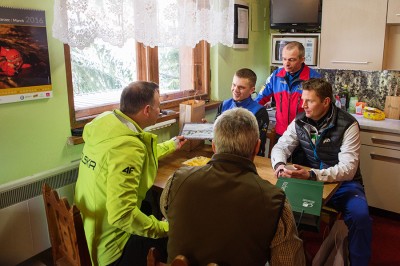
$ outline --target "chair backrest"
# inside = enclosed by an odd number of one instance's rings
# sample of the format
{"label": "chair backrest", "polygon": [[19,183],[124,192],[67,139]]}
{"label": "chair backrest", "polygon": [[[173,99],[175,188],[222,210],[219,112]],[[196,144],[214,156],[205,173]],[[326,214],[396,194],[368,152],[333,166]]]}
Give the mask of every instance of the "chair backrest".
{"label": "chair backrest", "polygon": [[65,265],[84,266],[91,265],[90,257],[84,231],[82,220],[79,209],[74,205],[70,206],[66,198],[59,198],[57,191],[52,189],[48,184],[43,184],[42,189],[46,212],[50,240],[52,247],[52,253],[54,265]]}
{"label": "chair backrest", "polygon": [[268,154],[268,158],[271,158],[271,152],[273,147],[276,143],[276,134],[275,127],[271,128],[267,133],[267,139],[269,139],[269,145]]}
{"label": "chair backrest", "polygon": [[[160,257],[159,252],[155,249],[157,248],[152,247],[149,251],[147,257],[147,266],[188,266],[190,265],[188,260],[185,256],[181,255],[177,255],[171,263],[172,264],[168,264],[161,262],[160,261]],[[214,263],[210,263],[206,265],[209,266],[217,266],[219,265]]]}

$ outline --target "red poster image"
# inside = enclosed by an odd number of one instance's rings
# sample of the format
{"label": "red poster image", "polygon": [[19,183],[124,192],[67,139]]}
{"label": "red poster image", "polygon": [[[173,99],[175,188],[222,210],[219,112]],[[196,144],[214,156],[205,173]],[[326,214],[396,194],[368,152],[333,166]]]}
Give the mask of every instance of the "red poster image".
{"label": "red poster image", "polygon": [[15,102],[48,98],[52,97],[52,90],[46,28],[45,15],[45,11],[0,7],[0,104],[5,103]]}

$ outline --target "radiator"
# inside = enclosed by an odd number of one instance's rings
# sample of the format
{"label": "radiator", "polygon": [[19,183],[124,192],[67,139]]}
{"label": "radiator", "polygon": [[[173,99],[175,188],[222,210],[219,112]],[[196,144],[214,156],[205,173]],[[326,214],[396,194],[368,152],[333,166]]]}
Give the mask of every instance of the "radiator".
{"label": "radiator", "polygon": [[74,184],[77,180],[79,160],[70,164],[4,184],[0,186],[0,265],[16,265],[34,256],[50,247],[46,217],[41,188],[43,183],[47,183],[53,188],[58,190],[60,197],[63,196],[67,197],[69,202],[72,203],[74,188]]}
{"label": "radiator", "polygon": [[156,123],[156,124],[145,128],[144,130],[147,131],[153,131],[158,130],[163,128],[168,127],[175,123],[176,123],[176,119],[170,119],[172,120],[168,120],[163,122]]}

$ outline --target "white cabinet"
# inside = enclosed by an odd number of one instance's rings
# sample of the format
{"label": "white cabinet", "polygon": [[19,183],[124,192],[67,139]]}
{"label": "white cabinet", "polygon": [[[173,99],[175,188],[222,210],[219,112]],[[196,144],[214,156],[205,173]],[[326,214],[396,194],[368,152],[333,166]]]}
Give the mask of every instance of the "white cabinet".
{"label": "white cabinet", "polygon": [[377,132],[373,131],[361,131],[361,150],[360,165],[369,206],[378,208],[398,213],[400,213],[400,135],[398,134]]}
{"label": "white cabinet", "polygon": [[387,19],[387,23],[392,24],[399,24],[400,22],[400,0],[388,0],[388,4]]}
{"label": "white cabinet", "polygon": [[387,25],[385,46],[384,65],[384,69],[393,70],[400,70],[400,48],[399,50],[400,44],[400,0],[388,0],[387,21],[388,25]]}
{"label": "white cabinet", "polygon": [[337,69],[368,70],[383,70],[383,61],[385,34],[386,26],[387,0],[323,0],[322,9],[320,68]]}

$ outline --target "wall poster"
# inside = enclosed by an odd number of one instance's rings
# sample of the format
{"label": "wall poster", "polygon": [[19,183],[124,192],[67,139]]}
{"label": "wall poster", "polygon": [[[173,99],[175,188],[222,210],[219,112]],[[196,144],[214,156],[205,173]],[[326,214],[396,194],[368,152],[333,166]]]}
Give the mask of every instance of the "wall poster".
{"label": "wall poster", "polygon": [[52,97],[52,91],[48,48],[46,28],[45,11],[2,7],[0,5],[0,104],[6,103],[40,99]]}
{"label": "wall poster", "polygon": [[234,35],[233,48],[248,48],[249,40],[249,7],[247,3],[244,3],[240,1],[235,1],[234,8]]}

